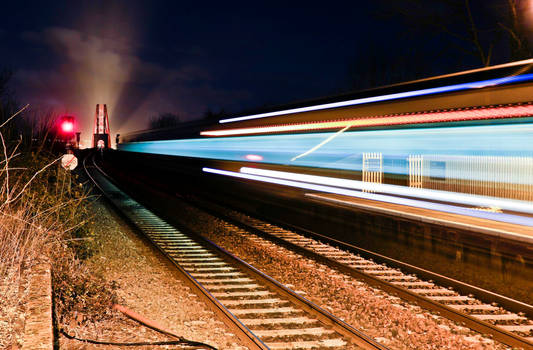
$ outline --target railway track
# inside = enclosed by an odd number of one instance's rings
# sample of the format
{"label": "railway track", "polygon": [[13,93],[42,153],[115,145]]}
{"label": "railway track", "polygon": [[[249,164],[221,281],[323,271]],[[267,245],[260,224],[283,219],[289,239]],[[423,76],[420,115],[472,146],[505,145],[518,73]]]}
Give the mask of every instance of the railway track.
{"label": "railway track", "polygon": [[190,203],[226,221],[228,226],[235,225],[258,236],[252,239],[259,244],[265,244],[266,240],[275,244],[280,244],[293,251],[313,259],[350,276],[361,279],[390,293],[395,294],[406,300],[414,302],[427,309],[438,312],[443,316],[466,326],[483,334],[489,334],[496,340],[513,347],[520,347],[526,349],[533,349],[533,306],[416,267],[321,235],[307,231],[302,234],[296,232],[302,230],[287,229],[219,206],[213,203],[197,199],[189,199]]}
{"label": "railway track", "polygon": [[172,261],[187,282],[250,349],[303,349],[320,348],[343,349],[388,349],[306,299],[223,249],[212,242],[194,233],[174,227],[131,198],[114,185],[106,175],[94,164],[88,167],[85,158],[83,164],[89,177],[126,219],[131,223],[168,258]]}

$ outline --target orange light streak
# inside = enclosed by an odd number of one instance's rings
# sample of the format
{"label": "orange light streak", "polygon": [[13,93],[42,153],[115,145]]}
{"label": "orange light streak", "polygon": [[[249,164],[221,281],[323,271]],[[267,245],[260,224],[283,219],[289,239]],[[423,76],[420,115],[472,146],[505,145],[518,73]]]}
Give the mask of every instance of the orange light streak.
{"label": "orange light streak", "polygon": [[328,121],[323,121],[299,123],[241,128],[218,130],[201,131],[201,136],[228,136],[273,133],[324,130],[329,129],[366,127],[432,123],[483,120],[525,117],[533,115],[533,104],[525,104],[523,105],[503,106],[484,108],[419,113],[403,115],[392,115],[364,118],[359,118]]}

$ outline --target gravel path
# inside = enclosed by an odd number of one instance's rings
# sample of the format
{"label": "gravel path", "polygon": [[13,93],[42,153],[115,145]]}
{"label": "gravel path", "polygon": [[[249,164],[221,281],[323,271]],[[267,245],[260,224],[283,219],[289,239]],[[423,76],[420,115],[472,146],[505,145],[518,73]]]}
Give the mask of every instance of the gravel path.
{"label": "gravel path", "polygon": [[[239,345],[239,339],[231,333],[199,299],[178,279],[169,264],[142,241],[119,218],[100,202],[95,202],[93,211],[98,222],[94,225],[100,253],[92,258],[91,264],[96,269],[103,269],[104,276],[109,280],[115,281],[122,305],[158,323],[167,329],[190,340],[203,342],[221,349],[233,349],[238,350],[247,348]],[[113,312],[113,319],[86,325],[72,324],[66,329],[70,334],[83,338],[120,342],[175,340],[140,325],[117,312]],[[61,337],[60,342],[61,349],[119,349],[119,347],[95,345],[91,345]],[[177,346],[159,346],[155,347],[132,347],[132,349],[150,349],[181,348]]]}
{"label": "gravel path", "polygon": [[288,250],[269,243],[261,244],[251,240],[249,235],[236,227],[229,229],[219,220],[185,204],[181,204],[176,209],[181,219],[192,229],[202,234],[279,281],[292,286],[294,290],[303,291],[309,299],[393,349],[509,349],[504,346],[441,317],[367,285],[350,277],[342,275],[324,265],[315,262],[292,253]]}

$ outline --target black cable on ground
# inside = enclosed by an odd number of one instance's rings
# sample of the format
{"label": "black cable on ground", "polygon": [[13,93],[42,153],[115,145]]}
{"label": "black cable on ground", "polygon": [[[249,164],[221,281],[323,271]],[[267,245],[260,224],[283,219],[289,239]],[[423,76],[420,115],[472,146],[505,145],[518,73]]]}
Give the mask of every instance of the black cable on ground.
{"label": "black cable on ground", "polygon": [[210,345],[203,343],[189,340],[181,338],[180,340],[167,341],[145,342],[138,342],[124,343],[120,342],[100,341],[89,339],[85,339],[76,337],[69,334],[61,328],[60,333],[64,335],[66,338],[83,342],[100,345],[126,346],[152,346],[175,345],[187,346],[191,347],[208,349],[217,350],[216,348]]}

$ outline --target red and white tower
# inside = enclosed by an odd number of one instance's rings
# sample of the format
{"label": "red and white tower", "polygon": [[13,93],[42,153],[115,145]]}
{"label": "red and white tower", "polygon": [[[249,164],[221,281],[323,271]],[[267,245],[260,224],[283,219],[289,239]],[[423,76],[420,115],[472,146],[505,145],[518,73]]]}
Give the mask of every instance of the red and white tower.
{"label": "red and white tower", "polygon": [[111,144],[109,125],[107,109],[106,104],[97,104],[96,109],[94,129],[93,138],[93,148],[110,148]]}

